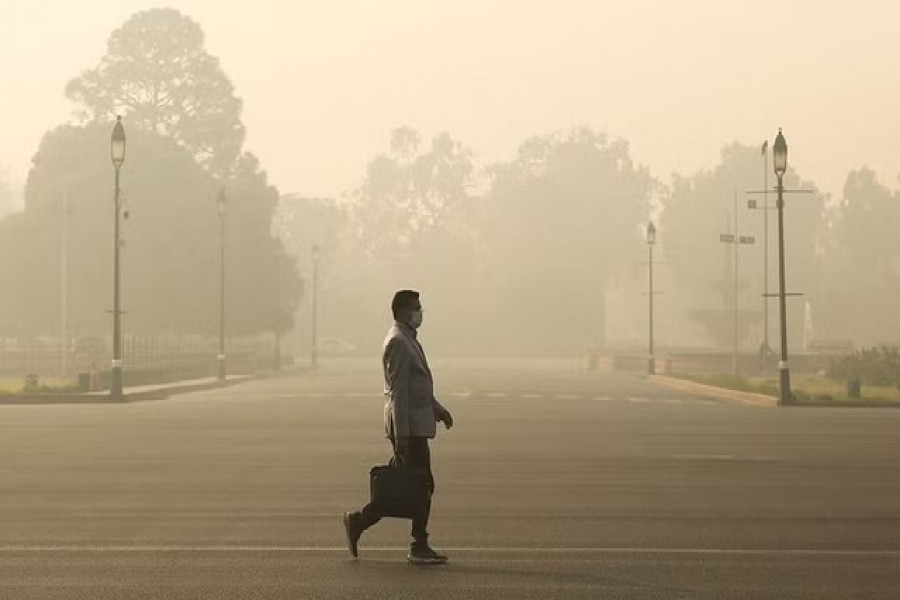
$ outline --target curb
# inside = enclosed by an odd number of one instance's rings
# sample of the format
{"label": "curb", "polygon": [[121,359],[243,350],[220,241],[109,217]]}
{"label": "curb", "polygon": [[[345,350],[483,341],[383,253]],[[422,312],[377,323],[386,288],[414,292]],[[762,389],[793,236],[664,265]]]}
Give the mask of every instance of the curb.
{"label": "curb", "polygon": [[658,375],[649,376],[651,382],[668,388],[695,393],[706,396],[737,402],[742,404],[760,407],[777,407],[777,398],[762,394],[726,389],[682,379]]}
{"label": "curb", "polygon": [[163,388],[125,394],[122,403],[129,403],[165,399],[173,395],[190,392],[203,391],[220,388],[229,387],[236,384],[259,378],[259,376],[249,375],[245,376],[236,376],[230,379],[226,379],[222,381],[207,382],[192,384],[175,384],[171,386]]}
{"label": "curb", "polygon": [[175,382],[170,385],[162,384],[157,388],[129,393],[126,387],[122,400],[118,401],[112,399],[107,391],[101,392],[62,394],[20,394],[0,395],[0,406],[23,406],[85,404],[123,404],[146,401],[161,400],[182,393],[203,391],[227,387],[252,380],[274,378],[287,375],[295,371],[303,372],[304,368],[286,368],[279,371],[265,372],[249,375],[232,376],[224,380],[205,381],[190,383]]}
{"label": "curb", "polygon": [[[683,379],[658,375],[648,377],[651,381],[662,386],[703,395],[742,403],[748,405],[763,407],[778,407],[778,402],[776,397],[763,394],[727,389],[699,383]],[[806,400],[801,402],[795,402],[779,408],[900,408],[900,402],[888,401],[861,400],[857,401],[840,401]]]}
{"label": "curb", "polygon": [[226,387],[255,378],[251,376],[242,376],[230,380],[187,384],[175,384],[150,390],[132,392],[124,391],[122,399],[118,401],[111,398],[108,391],[100,392],[63,394],[16,394],[0,396],[0,406],[20,406],[94,404],[124,404],[145,401],[164,399],[177,394]]}

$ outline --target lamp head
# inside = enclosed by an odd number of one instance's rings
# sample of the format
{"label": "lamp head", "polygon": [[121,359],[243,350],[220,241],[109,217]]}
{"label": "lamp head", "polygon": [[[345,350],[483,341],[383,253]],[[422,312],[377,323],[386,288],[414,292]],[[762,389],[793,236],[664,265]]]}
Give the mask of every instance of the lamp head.
{"label": "lamp head", "polygon": [[125,157],[126,138],[124,128],[121,120],[121,116],[117,116],[117,120],[111,135],[111,158],[114,165],[117,169],[124,163]]}
{"label": "lamp head", "polygon": [[774,171],[779,178],[783,176],[786,171],[787,165],[787,144],[780,128],[773,146],[773,157]]}
{"label": "lamp head", "polygon": [[648,223],[646,234],[646,239],[648,244],[651,245],[655,244],[656,240],[656,228],[652,221]]}
{"label": "lamp head", "polygon": [[220,215],[224,216],[227,211],[227,197],[224,191],[224,189],[220,189],[217,195],[216,200],[218,211]]}

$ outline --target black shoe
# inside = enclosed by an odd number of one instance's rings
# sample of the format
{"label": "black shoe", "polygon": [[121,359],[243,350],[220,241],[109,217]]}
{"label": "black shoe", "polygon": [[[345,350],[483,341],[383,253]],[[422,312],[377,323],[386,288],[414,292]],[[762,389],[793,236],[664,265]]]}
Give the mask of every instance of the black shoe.
{"label": "black shoe", "polygon": [[443,564],[448,562],[448,557],[437,552],[427,545],[418,545],[414,543],[410,545],[410,550],[408,556],[408,562],[415,564]]}
{"label": "black shoe", "polygon": [[358,557],[358,542],[362,533],[362,528],[359,522],[359,516],[350,512],[345,512],[342,518],[347,540],[348,546],[353,557]]}

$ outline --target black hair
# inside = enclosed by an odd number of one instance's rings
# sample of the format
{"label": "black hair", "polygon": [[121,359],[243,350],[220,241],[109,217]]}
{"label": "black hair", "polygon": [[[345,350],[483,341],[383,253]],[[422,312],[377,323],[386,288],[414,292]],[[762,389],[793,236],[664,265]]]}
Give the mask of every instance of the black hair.
{"label": "black hair", "polygon": [[394,294],[391,305],[392,312],[395,319],[399,317],[400,313],[410,307],[414,302],[414,301],[419,299],[419,292],[412,290],[400,290]]}

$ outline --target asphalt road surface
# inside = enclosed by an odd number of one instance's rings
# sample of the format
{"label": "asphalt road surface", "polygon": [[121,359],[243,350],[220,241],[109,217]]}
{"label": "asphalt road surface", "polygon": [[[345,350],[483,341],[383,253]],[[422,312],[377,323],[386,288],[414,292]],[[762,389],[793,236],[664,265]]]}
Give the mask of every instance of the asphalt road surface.
{"label": "asphalt road surface", "polygon": [[385,461],[390,450],[381,433],[381,380],[376,370],[347,362],[324,363],[323,369],[156,401],[122,405],[0,406],[0,598],[246,598],[537,599],[550,598],[717,599],[772,598],[899,599],[900,589],[900,409],[762,408],[659,389],[637,374],[584,373],[566,363],[434,360],[438,397],[454,412],[456,427],[440,434],[432,446],[437,485],[431,528],[431,543],[451,556],[447,566],[419,567],[406,564],[409,522],[388,518],[364,535],[357,561],[345,548],[339,515],[366,502],[368,467]]}

